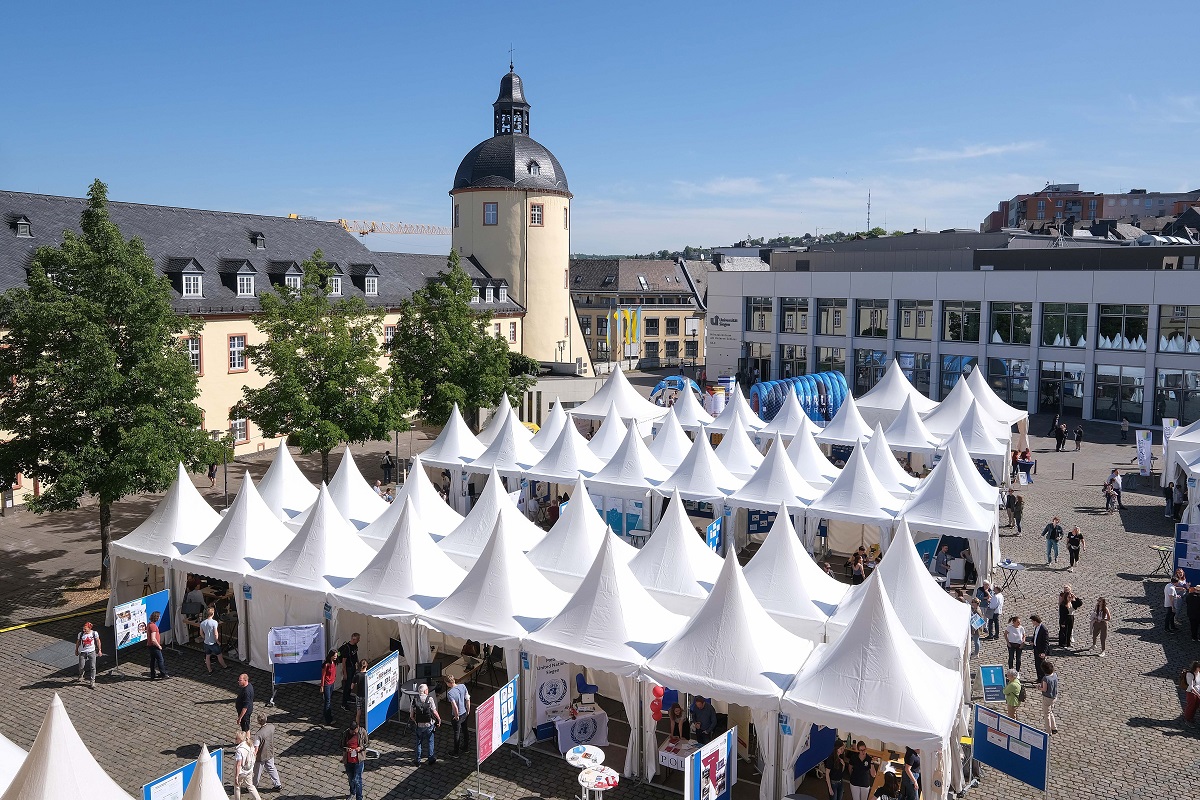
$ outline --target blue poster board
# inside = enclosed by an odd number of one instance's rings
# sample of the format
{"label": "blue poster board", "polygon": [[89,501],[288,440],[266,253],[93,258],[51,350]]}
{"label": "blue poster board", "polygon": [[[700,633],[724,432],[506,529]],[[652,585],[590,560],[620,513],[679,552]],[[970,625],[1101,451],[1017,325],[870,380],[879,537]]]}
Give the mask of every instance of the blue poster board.
{"label": "blue poster board", "polygon": [[706,543],[710,548],[719,553],[722,551],[722,517],[718,517],[708,524],[706,531]]}
{"label": "blue poster board", "polygon": [[1005,682],[1003,666],[988,665],[979,667],[985,702],[1004,702],[1004,693]]}
{"label": "blue poster board", "polygon": [[684,800],[731,800],[733,787],[736,783],[737,746],[736,729],[731,729],[713,739],[687,758],[684,765]]}
{"label": "blue poster board", "polygon": [[157,611],[160,615],[158,626],[161,634],[171,630],[169,608],[169,590],[164,590],[115,606],[113,610],[114,616],[114,634],[117,650],[144,642],[146,638],[146,628],[151,614]]}
{"label": "blue poster board", "polygon": [[[181,797],[190,784],[197,762],[192,761],[182,767],[144,785],[142,791],[142,800],[157,800],[162,797]],[[215,766],[216,774],[220,780],[223,775],[223,750],[218,747],[210,751],[210,756]]]}
{"label": "blue poster board", "polygon": [[1019,722],[975,703],[973,730],[973,758],[1044,792],[1048,786],[1049,766],[1049,737],[1045,732]]}
{"label": "blue poster board", "polygon": [[267,638],[268,656],[273,668],[273,681],[275,685],[320,680],[325,651],[324,624],[276,627],[269,630]]}
{"label": "blue poster board", "polygon": [[371,733],[386,721],[398,717],[399,707],[399,651],[394,651],[367,670],[367,684],[365,729]]}
{"label": "blue poster board", "polygon": [[751,535],[766,535],[774,524],[777,512],[752,509],[748,510],[748,533]]}
{"label": "blue poster board", "polygon": [[1176,533],[1174,545],[1173,570],[1182,568],[1189,584],[1195,584],[1200,582],[1200,535],[1193,535],[1189,530],[1189,524],[1175,524]]}

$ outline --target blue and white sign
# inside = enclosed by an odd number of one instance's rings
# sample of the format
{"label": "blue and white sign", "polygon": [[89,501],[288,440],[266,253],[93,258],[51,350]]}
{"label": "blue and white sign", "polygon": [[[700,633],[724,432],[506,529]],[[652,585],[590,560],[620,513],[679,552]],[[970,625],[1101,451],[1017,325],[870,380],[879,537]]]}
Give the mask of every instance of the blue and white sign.
{"label": "blue and white sign", "polygon": [[1049,737],[1044,731],[1022,724],[1002,714],[993,711],[977,703],[974,707],[973,742],[973,755],[975,759],[1039,790],[1045,791],[1048,785],[1049,769]]}
{"label": "blue and white sign", "polygon": [[1188,524],[1184,523],[1175,524],[1176,535],[1174,547],[1173,569],[1183,569],[1189,584],[1200,583],[1200,530],[1191,531]]}
{"label": "blue and white sign", "polygon": [[324,624],[270,628],[267,638],[268,655],[273,668],[273,683],[279,685],[290,683],[320,680],[325,650]]}
{"label": "blue and white sign", "polygon": [[736,782],[737,743],[736,738],[736,729],[731,729],[713,739],[687,758],[684,765],[684,800],[731,800],[733,786]]}
{"label": "blue and white sign", "polygon": [[161,634],[171,630],[169,607],[169,590],[163,590],[114,607],[114,633],[117,650],[144,642],[147,637],[147,627],[150,615],[156,611],[161,615],[157,624]]}
{"label": "blue and white sign", "polygon": [[722,551],[722,527],[723,517],[718,517],[708,524],[706,531],[706,543],[710,548],[719,553]]}
{"label": "blue and white sign", "polygon": [[398,716],[399,652],[394,651],[367,670],[366,718],[364,726],[369,734],[389,719],[394,719]]}
{"label": "blue and white sign", "polygon": [[979,667],[985,702],[1004,702],[1004,690],[1005,684],[1004,667],[993,665]]}
{"label": "blue and white sign", "polygon": [[[197,762],[193,761],[184,766],[144,785],[142,791],[142,800],[181,800],[191,782]],[[215,774],[219,777],[223,775],[223,752],[221,748],[215,748],[209,752],[215,768]]]}

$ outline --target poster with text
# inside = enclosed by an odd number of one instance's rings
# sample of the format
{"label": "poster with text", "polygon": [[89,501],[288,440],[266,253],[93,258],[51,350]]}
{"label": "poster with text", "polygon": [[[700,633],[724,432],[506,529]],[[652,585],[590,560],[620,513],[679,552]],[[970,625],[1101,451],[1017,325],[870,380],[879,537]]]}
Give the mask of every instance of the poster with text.
{"label": "poster with text", "polygon": [[517,732],[517,703],[518,699],[517,680],[515,676],[502,688],[479,705],[476,710],[476,742],[477,764],[481,764],[485,760]]}
{"label": "poster with text", "polygon": [[684,790],[685,800],[731,800],[733,786],[736,782],[736,729],[730,729],[704,745],[685,761]]}
{"label": "poster with text", "polygon": [[568,681],[570,665],[565,662],[537,656],[535,670],[535,726],[539,726],[548,722],[551,717],[565,712],[570,705],[571,697]]}
{"label": "poster with text", "polygon": [[1152,431],[1144,429],[1134,431],[1139,469],[1140,476],[1149,476],[1151,471],[1152,459]]}
{"label": "poster with text", "polygon": [[389,655],[367,670],[366,721],[364,726],[369,734],[386,721],[398,717],[399,657],[399,651],[392,651]]}
{"label": "poster with text", "polygon": [[[193,761],[169,773],[142,786],[142,800],[181,800],[190,784],[197,766],[197,761]],[[213,775],[218,779],[218,785],[223,772],[223,752],[221,748],[214,748],[210,753]]]}
{"label": "poster with text", "polygon": [[268,634],[268,655],[274,671],[274,684],[319,680],[325,652],[324,624],[272,627]]}
{"label": "poster with text", "polygon": [[171,630],[170,617],[168,613],[169,597],[169,590],[163,590],[114,607],[114,633],[117,650],[146,641],[148,625],[150,614],[157,612],[161,615],[158,624],[161,634]]}

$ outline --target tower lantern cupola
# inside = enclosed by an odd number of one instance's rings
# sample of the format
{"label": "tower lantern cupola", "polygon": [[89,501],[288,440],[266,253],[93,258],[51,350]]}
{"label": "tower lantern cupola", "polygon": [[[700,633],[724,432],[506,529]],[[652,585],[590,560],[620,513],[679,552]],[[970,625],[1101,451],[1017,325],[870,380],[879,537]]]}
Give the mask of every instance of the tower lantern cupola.
{"label": "tower lantern cupola", "polygon": [[510,62],[510,72],[502,77],[498,97],[494,104],[494,136],[520,134],[529,136],[529,114],[530,106],[524,98],[521,78],[513,70],[513,66]]}

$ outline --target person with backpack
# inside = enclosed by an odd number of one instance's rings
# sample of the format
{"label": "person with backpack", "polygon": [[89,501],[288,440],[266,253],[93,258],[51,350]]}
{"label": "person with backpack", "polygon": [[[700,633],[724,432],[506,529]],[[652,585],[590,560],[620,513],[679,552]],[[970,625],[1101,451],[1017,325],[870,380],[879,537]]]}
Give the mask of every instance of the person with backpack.
{"label": "person with backpack", "polygon": [[429,765],[436,763],[434,744],[434,721],[440,727],[442,721],[436,707],[436,700],[431,696],[427,684],[421,684],[418,688],[418,695],[412,699],[410,710],[410,721],[414,724],[415,746],[415,765],[419,767],[424,745],[427,749]]}
{"label": "person with backpack", "polygon": [[1006,671],[1005,676],[1007,680],[1004,691],[1007,715],[1013,719],[1018,719],[1018,712],[1020,705],[1024,702],[1026,693],[1020,679],[1019,671],[1011,668]]}
{"label": "person with backpack", "polygon": [[1200,661],[1193,661],[1189,669],[1181,673],[1179,677],[1179,688],[1185,692],[1185,702],[1184,719],[1187,724],[1194,725],[1194,721],[1197,710],[1200,706]]}
{"label": "person with backpack", "polygon": [[383,476],[383,484],[389,484],[392,482],[392,474],[394,467],[394,463],[390,451],[385,451],[381,461],[380,466]]}
{"label": "person with backpack", "polygon": [[363,800],[363,774],[366,757],[366,749],[369,743],[368,735],[365,729],[356,723],[351,724],[343,734],[342,740],[344,768],[349,782],[349,799],[354,800]]}
{"label": "person with backpack", "polygon": [[253,767],[255,760],[255,752],[248,732],[240,729],[235,736],[234,795],[235,800],[240,800],[242,791],[246,789],[255,800],[262,800],[253,781]]}

